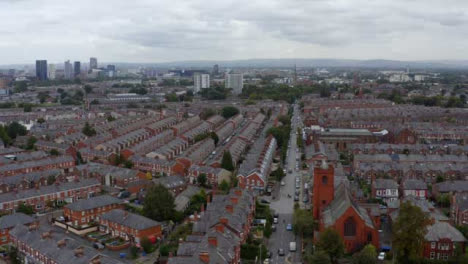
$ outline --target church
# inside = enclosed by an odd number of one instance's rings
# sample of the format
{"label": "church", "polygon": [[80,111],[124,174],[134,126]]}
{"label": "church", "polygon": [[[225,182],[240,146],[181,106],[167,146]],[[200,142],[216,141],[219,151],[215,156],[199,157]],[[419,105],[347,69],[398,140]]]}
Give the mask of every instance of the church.
{"label": "church", "polygon": [[[356,202],[351,193],[347,179],[336,179],[333,165],[329,164],[324,160],[316,162],[313,171],[313,193],[312,191],[313,213],[314,219],[318,219],[319,224],[318,229],[319,233],[328,228],[334,229],[341,235],[347,252],[354,252],[362,249],[365,245],[370,244],[374,245],[378,250],[379,246],[379,239],[378,230],[380,222],[378,215],[372,215],[369,209]],[[318,239],[319,234],[315,234],[315,239]]]}

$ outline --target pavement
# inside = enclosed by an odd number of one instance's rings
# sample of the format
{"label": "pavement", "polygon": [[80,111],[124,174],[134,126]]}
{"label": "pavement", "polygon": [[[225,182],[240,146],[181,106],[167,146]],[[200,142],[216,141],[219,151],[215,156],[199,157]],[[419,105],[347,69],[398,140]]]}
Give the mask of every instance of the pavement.
{"label": "pavement", "polygon": [[[279,190],[275,190],[273,196],[276,198],[270,202],[270,208],[279,214],[278,221],[275,232],[273,232],[268,242],[268,248],[272,255],[271,263],[279,264],[282,263],[298,263],[302,262],[302,258],[300,250],[301,241],[299,237],[296,237],[293,231],[287,231],[286,228],[287,224],[292,224],[294,207],[295,179],[297,177],[302,177],[302,171],[296,171],[296,158],[297,154],[296,137],[297,123],[293,121],[291,130],[292,131],[290,139],[286,165],[286,175],[283,179],[285,186],[279,186]],[[294,252],[289,252],[289,243],[295,241],[298,249]],[[282,248],[284,251],[286,256],[278,256],[278,249]],[[296,120],[299,109],[295,108],[293,120]],[[291,173],[289,173],[289,169],[291,169]],[[300,197],[300,201],[302,201],[302,197]]]}

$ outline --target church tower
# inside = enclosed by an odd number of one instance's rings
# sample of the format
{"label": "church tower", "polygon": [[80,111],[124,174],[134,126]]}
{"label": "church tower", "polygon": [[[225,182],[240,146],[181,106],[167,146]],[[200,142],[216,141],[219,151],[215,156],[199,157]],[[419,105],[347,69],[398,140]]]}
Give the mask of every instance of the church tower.
{"label": "church tower", "polygon": [[314,167],[313,184],[313,215],[314,219],[319,219],[322,210],[329,205],[334,198],[334,169],[332,165],[327,163],[324,159],[323,161],[317,163]]}

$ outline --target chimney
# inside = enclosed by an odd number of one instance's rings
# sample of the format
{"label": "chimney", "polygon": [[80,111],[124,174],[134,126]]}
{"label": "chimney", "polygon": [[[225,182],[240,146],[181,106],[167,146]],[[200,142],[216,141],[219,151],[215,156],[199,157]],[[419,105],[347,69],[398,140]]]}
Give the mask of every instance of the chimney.
{"label": "chimney", "polygon": [[80,248],[76,248],[74,251],[74,255],[77,257],[81,257],[84,253],[84,251],[82,247],[78,247]]}
{"label": "chimney", "polygon": [[210,257],[209,258],[209,253],[207,252],[200,252],[199,255],[200,260],[205,263],[209,263]]}
{"label": "chimney", "polygon": [[217,237],[215,236],[211,236],[213,237],[208,237],[208,241],[209,245],[216,247],[218,246],[217,239]]}
{"label": "chimney", "polygon": [[233,212],[233,206],[231,204],[227,204],[229,205],[225,205],[227,206],[225,207],[227,212],[229,212],[231,215]]}
{"label": "chimney", "polygon": [[62,247],[66,245],[66,239],[62,239],[57,242],[57,247],[61,248]]}
{"label": "chimney", "polygon": [[198,221],[198,213],[196,210],[194,213],[194,221]]}
{"label": "chimney", "polygon": [[223,218],[220,219],[220,223],[222,224],[226,224],[227,226],[228,222],[228,219],[223,217]]}
{"label": "chimney", "polygon": [[215,226],[216,230],[217,231],[220,233],[224,233],[224,225],[223,224],[219,224]]}
{"label": "chimney", "polygon": [[232,204],[235,205],[237,205],[238,201],[238,197],[231,197],[230,199]]}
{"label": "chimney", "polygon": [[41,234],[41,238],[44,239],[52,237],[51,236],[51,231],[47,231],[45,232],[44,232]]}

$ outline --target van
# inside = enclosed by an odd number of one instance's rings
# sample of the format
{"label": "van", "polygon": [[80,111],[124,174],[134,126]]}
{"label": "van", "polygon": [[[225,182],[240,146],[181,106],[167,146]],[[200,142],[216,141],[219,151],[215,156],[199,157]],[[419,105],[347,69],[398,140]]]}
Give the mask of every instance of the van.
{"label": "van", "polygon": [[290,242],[289,248],[291,252],[295,252],[296,250],[296,242]]}

